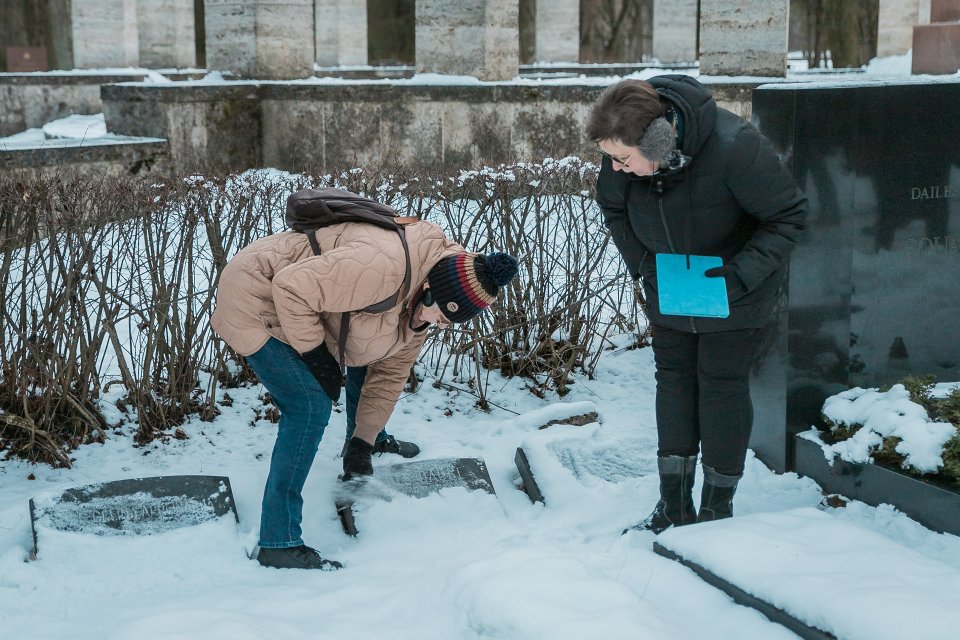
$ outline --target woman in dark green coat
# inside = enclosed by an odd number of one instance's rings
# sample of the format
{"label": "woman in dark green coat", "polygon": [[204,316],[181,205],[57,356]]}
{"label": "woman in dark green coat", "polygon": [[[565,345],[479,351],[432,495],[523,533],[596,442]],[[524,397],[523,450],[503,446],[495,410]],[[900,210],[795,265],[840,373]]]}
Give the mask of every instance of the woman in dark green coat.
{"label": "woman in dark green coat", "polygon": [[[660,532],[671,526],[732,516],[732,499],[743,469],[753,418],[748,376],[759,331],[770,321],[782,293],[788,258],[804,226],[807,201],[767,140],[748,122],[718,106],[708,90],[690,76],[664,75],[646,81],[626,80],[608,88],[593,105],[586,132],[603,156],[596,197],[611,234],[631,276],[642,281],[652,333],[657,385],[658,464],[661,496],[652,514],[633,528]],[[720,257],[723,265],[705,271],[705,276],[725,279],[730,315],[723,318],[663,314],[659,304],[656,256],[661,253]],[[698,453],[702,454],[704,481],[699,517],[691,500]]]}

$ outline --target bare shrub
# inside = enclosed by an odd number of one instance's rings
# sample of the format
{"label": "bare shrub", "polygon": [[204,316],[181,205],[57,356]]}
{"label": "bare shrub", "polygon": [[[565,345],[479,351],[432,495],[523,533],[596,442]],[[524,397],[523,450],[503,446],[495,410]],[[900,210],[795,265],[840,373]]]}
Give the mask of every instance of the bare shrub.
{"label": "bare shrub", "polygon": [[80,181],[62,177],[21,182],[0,180],[0,276],[6,284],[0,318],[0,450],[31,460],[69,467],[69,451],[83,442],[102,441],[108,428],[102,412],[108,397],[135,423],[137,444],[183,434],[175,429],[191,414],[210,421],[218,414],[218,389],[256,380],[246,364],[212,333],[209,324],[220,273],[230,257],[253,240],[282,230],[286,197],[299,188],[333,186],[367,195],[397,208],[400,212],[436,222],[472,252],[506,251],[520,259],[521,273],[487,315],[433,336],[420,359],[439,383],[456,383],[476,395],[481,408],[490,405],[489,372],[528,378],[531,392],[565,394],[577,377],[591,378],[610,331],[642,333],[645,328],[593,201],[595,167],[570,159],[463,172],[456,176],[427,171],[355,169],[337,174],[291,174],[263,171],[232,175],[183,177],[152,183],[120,178]]}

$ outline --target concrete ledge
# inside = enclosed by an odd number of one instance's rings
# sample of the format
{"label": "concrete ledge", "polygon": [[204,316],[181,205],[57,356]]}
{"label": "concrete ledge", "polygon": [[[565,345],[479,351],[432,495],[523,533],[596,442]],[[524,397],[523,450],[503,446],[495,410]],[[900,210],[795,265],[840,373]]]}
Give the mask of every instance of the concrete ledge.
{"label": "concrete ledge", "polygon": [[165,175],[171,172],[166,140],[111,137],[84,141],[76,140],[49,140],[41,147],[28,147],[0,148],[0,171],[13,175],[27,173],[50,175],[67,173],[84,177],[102,177],[106,175],[131,175],[136,176]]}

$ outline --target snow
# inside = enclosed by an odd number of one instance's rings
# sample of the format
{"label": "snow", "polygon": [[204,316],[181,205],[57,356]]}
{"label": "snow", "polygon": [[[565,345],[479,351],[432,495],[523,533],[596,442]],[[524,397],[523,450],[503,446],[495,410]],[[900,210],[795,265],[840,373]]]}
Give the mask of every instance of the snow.
{"label": "snow", "polygon": [[823,446],[824,453],[831,462],[835,454],[847,462],[862,463],[871,461],[871,452],[882,445],[883,438],[894,437],[902,439],[894,449],[905,457],[904,463],[923,472],[934,473],[943,466],[942,455],[943,446],[958,432],[951,423],[931,420],[925,408],[911,401],[909,393],[902,384],[896,384],[884,393],[874,389],[854,388],[827,398],[822,413],[836,424],[863,425],[852,437],[834,444]]}
{"label": "snow", "polygon": [[[9,459],[0,465],[0,636],[12,638],[144,639],[391,638],[690,638],[787,639],[795,636],[706,584],[687,569],[652,553],[653,534],[619,532],[647,515],[658,494],[652,351],[622,348],[603,353],[595,380],[578,379],[565,398],[538,399],[524,389],[523,381],[492,378],[497,408],[487,415],[474,407],[475,397],[426,384],[400,400],[389,430],[424,447],[418,461],[446,457],[480,457],[486,462],[498,496],[449,488],[420,499],[394,495],[390,501],[369,501],[357,515],[359,537],[343,535],[332,506],[344,426],[344,414],[334,413],[305,489],[305,541],[346,566],[335,573],[264,569],[247,558],[256,544],[260,500],[277,426],[253,418],[262,388],[228,389],[234,401],[212,424],[194,421],[182,426],[191,438],[133,448],[131,424],[114,430],[106,444],[81,446],[69,471]],[[796,566],[775,540],[785,537],[809,552],[820,550],[839,525],[860,535],[837,549],[884,547],[893,553],[892,563],[918,579],[939,562],[960,570],[960,538],[931,532],[887,506],[877,509],[858,503],[825,514],[813,509],[823,497],[812,480],[773,473],[751,456],[736,499],[737,517],[730,522],[756,532],[728,556],[745,577],[759,564],[752,554],[784,563],[778,579],[762,585],[760,593],[805,602],[812,597],[808,587],[820,571]],[[24,562],[32,544],[28,499],[82,485],[126,478],[181,474],[228,475],[241,519],[237,526],[231,517],[148,536],[108,536],[41,529],[38,561]],[[890,596],[882,575],[864,561],[819,589],[818,603],[850,591],[883,594],[914,613],[911,631],[954,622],[953,602]],[[513,458],[517,446],[525,447],[547,502],[533,505],[517,487]],[[604,423],[536,429],[541,417],[578,413],[592,405],[602,413]],[[865,612],[847,611],[844,624],[861,638],[878,626]],[[710,532],[697,545],[713,550],[733,541],[702,526],[683,528],[676,533]],[[399,457],[375,457],[375,468],[402,462]]]}
{"label": "snow", "polygon": [[164,140],[156,138],[124,136],[107,133],[104,115],[101,113],[92,115],[72,115],[49,122],[40,128],[34,128],[0,139],[0,150],[12,151],[43,148],[47,149],[68,147],[125,144],[148,142],[164,142]]}
{"label": "snow", "polygon": [[775,513],[754,514],[745,517],[668,530],[657,540],[664,546],[746,591],[787,612],[794,618],[846,640],[899,640],[903,638],[953,638],[960,623],[960,612],[954,604],[960,599],[960,570],[924,556],[866,528],[839,521],[817,510],[805,508]]}
{"label": "snow", "polygon": [[65,138],[80,139],[101,137],[107,134],[104,115],[102,113],[88,116],[80,115],[71,115],[51,122],[41,127],[46,138]]}
{"label": "snow", "polygon": [[[103,113],[92,115],[72,115],[52,121],[39,128],[34,128],[0,139],[0,148],[9,149],[20,148],[49,147],[48,140],[77,140],[90,141],[94,139],[104,137],[107,133]],[[58,142],[53,145],[63,143]]]}

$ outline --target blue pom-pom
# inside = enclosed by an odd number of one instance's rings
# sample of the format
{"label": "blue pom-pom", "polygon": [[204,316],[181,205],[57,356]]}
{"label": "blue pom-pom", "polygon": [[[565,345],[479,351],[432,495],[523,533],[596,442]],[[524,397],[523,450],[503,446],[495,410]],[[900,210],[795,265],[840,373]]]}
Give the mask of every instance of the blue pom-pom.
{"label": "blue pom-pom", "polygon": [[519,265],[517,260],[513,257],[505,253],[493,253],[485,256],[485,263],[489,274],[498,287],[508,284],[517,274],[519,270]]}

